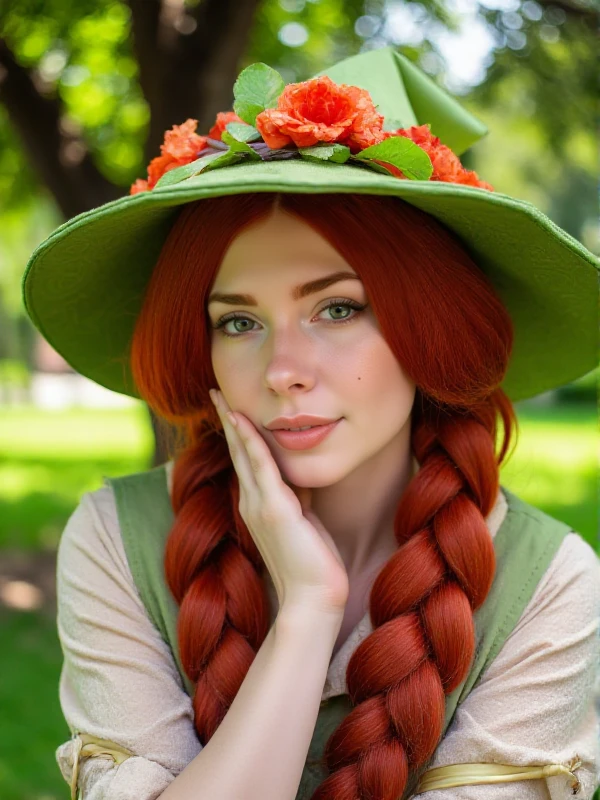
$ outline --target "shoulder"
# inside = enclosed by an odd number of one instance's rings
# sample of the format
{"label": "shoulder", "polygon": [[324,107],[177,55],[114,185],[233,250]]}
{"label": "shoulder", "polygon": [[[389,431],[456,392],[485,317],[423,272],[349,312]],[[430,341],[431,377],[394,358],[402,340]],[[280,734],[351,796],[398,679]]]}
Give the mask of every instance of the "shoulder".
{"label": "shoulder", "polygon": [[534,617],[540,615],[555,615],[556,620],[566,629],[577,630],[587,620],[597,623],[600,615],[600,558],[589,544],[578,532],[570,530],[566,535],[537,586],[533,596],[522,616],[520,624],[526,624]]}
{"label": "shoulder", "polygon": [[69,518],[60,538],[57,555],[57,578],[59,582],[67,573],[76,574],[82,568],[94,567],[101,570],[107,570],[112,575],[117,574],[131,584],[132,578],[124,551],[115,500],[112,488],[106,485],[94,491],[87,492],[82,495],[77,506]]}
{"label": "shoulder", "polygon": [[551,515],[502,486],[502,492],[507,502],[507,521],[510,526],[512,516],[513,527],[523,528],[528,527],[532,533],[532,538],[544,542],[552,538],[556,543],[554,554],[536,588],[534,598],[539,599],[554,589],[570,586],[577,586],[580,590],[596,588],[591,593],[592,598],[600,592],[600,557],[586,540],[568,524]]}
{"label": "shoulder", "polygon": [[[532,558],[542,557],[548,547],[552,557],[546,560],[547,565],[521,618],[522,623],[533,613],[541,613],[547,604],[556,602],[558,596],[566,597],[578,609],[586,608],[589,613],[600,613],[600,558],[588,542],[567,524],[538,508],[502,486],[502,490],[507,502],[507,525],[513,534],[511,545],[519,547],[522,555]],[[526,529],[532,546],[525,548],[521,536]]]}
{"label": "shoulder", "polygon": [[551,515],[534,505],[528,502],[518,495],[502,485],[501,490],[507,502],[507,515],[514,522],[518,521],[522,525],[528,525],[537,530],[552,530],[559,531],[564,535],[572,529],[566,523]]}
{"label": "shoulder", "polygon": [[129,583],[134,584],[124,546],[117,501],[115,494],[115,486],[130,485],[134,482],[140,487],[148,476],[154,480],[166,480],[166,486],[169,496],[171,491],[173,462],[169,461],[164,465],[137,473],[133,473],[115,478],[105,478],[104,485],[95,490],[84,493],[67,522],[60,539],[57,557],[57,571],[62,572],[69,564],[74,570],[77,564],[93,561],[97,564],[110,564],[110,572],[119,574]]}

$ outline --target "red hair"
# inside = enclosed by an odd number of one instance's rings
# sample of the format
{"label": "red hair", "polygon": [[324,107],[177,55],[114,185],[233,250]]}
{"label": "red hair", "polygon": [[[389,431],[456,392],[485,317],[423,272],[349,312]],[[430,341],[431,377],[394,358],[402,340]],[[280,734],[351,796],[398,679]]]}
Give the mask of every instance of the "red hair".
{"label": "red hair", "polygon": [[[316,790],[311,800],[350,800],[373,797],[395,800],[403,794],[409,773],[429,760],[441,739],[446,697],[467,676],[475,650],[473,612],[484,602],[496,573],[493,540],[484,520],[494,506],[499,488],[499,470],[518,422],[510,400],[500,387],[513,346],[513,327],[506,308],[459,239],[432,216],[395,197],[348,194],[250,193],[198,201],[184,206],[170,231],[152,274],[132,341],[131,367],[138,390],[152,409],[181,432],[173,474],[172,506],[176,517],[165,547],[165,579],[179,605],[178,638],[184,670],[197,687],[193,699],[195,726],[200,742],[206,745],[225,715],[271,625],[264,562],[238,510],[239,487],[220,422],[207,391],[217,383],[212,369],[207,297],[227,247],[242,228],[268,215],[276,204],[305,221],[333,245],[361,277],[384,338],[417,390],[411,417],[411,448],[421,467],[398,501],[394,525],[398,549],[375,578],[368,601],[374,632],[359,645],[349,661],[346,676],[352,710],[328,739],[323,756],[330,775]],[[497,425],[502,419],[503,441],[496,455]]]}

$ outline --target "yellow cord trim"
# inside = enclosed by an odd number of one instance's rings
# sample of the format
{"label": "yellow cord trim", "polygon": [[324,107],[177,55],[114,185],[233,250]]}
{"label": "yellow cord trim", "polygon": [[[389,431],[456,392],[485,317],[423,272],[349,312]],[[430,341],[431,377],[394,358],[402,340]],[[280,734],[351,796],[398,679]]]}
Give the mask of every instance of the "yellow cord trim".
{"label": "yellow cord trim", "polygon": [[571,786],[573,794],[577,794],[581,787],[580,782],[574,773],[583,763],[577,755],[566,764],[553,764],[541,766],[520,766],[491,763],[470,763],[458,764],[429,769],[421,776],[417,789],[416,794],[437,789],[451,788],[462,785],[485,784],[539,779],[563,774],[569,776],[572,780]]}
{"label": "yellow cord trim", "polygon": [[77,783],[79,771],[79,763],[86,758],[97,757],[112,758],[118,766],[128,758],[134,755],[132,752],[111,741],[101,739],[88,734],[79,734],[75,740],[75,751],[73,759],[73,770],[71,784],[71,800],[76,800]]}

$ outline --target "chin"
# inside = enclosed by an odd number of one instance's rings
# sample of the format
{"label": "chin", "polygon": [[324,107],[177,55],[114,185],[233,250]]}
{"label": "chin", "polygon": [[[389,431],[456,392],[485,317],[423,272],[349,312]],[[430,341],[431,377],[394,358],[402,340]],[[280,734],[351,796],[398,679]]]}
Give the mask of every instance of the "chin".
{"label": "chin", "polygon": [[303,465],[301,464],[287,465],[283,463],[279,465],[282,477],[286,483],[291,484],[300,488],[310,488],[315,489],[327,487],[338,483],[347,474],[347,470],[341,473],[334,469],[328,469],[324,466],[322,470],[315,469],[315,465],[307,463]]}

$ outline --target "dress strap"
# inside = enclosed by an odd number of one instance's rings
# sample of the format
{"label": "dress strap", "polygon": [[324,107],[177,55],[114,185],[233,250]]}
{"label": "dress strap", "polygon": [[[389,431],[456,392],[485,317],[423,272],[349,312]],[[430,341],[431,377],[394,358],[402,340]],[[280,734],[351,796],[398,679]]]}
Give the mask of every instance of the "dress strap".
{"label": "dress strap", "polygon": [[491,763],[467,763],[444,766],[427,770],[420,778],[416,794],[437,789],[451,788],[462,785],[485,784],[539,779],[562,774],[570,776],[572,780],[571,784],[572,794],[578,794],[581,787],[580,782],[574,772],[583,764],[578,755],[565,764],[552,764],[540,766],[522,766]]}
{"label": "dress strap", "polygon": [[71,800],[76,800],[77,784],[78,779],[80,762],[86,758],[97,757],[112,758],[116,764],[120,764],[128,758],[134,755],[132,752],[113,742],[95,737],[88,734],[78,734],[74,740],[73,769],[70,788],[71,792]]}

